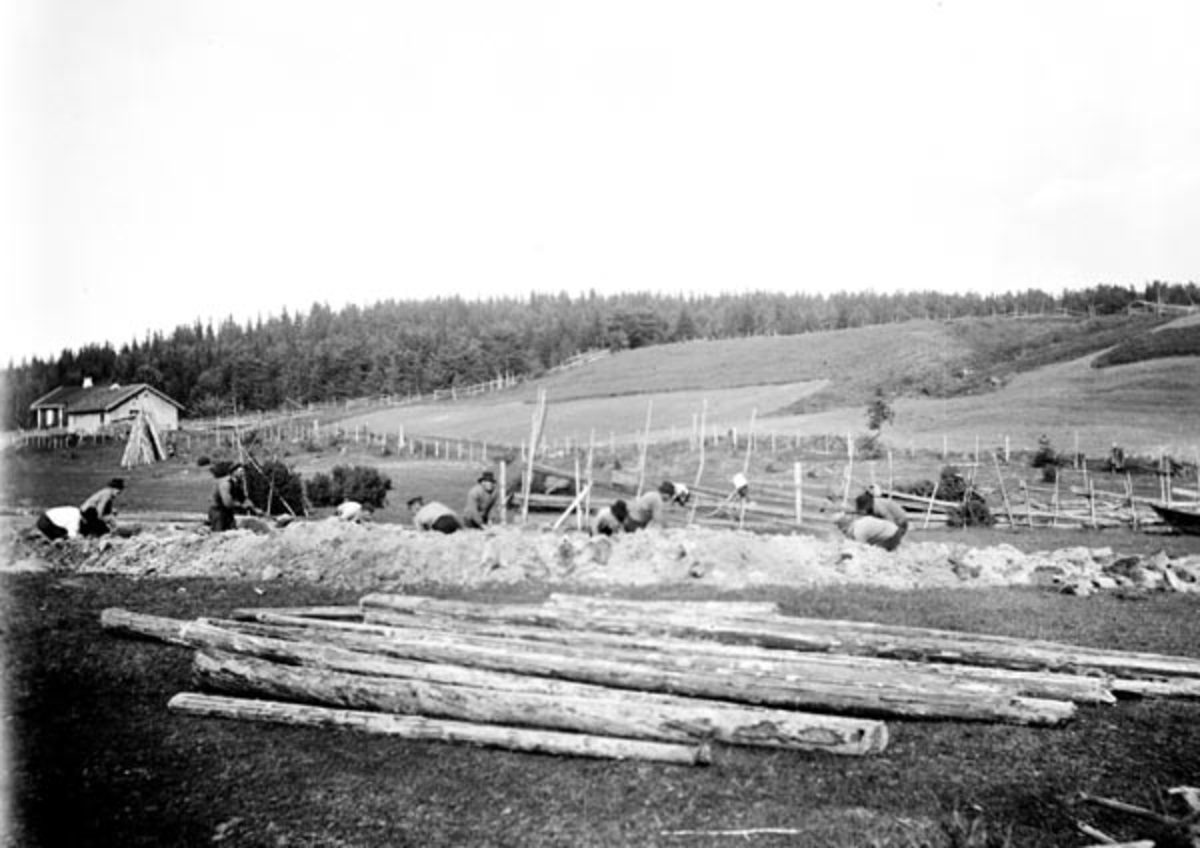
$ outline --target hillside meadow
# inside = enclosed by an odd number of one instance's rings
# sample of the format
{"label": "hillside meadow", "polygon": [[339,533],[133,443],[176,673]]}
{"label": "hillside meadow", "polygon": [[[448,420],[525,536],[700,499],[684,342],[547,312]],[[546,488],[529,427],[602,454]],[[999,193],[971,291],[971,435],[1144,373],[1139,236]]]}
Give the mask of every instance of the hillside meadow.
{"label": "hillside meadow", "polygon": [[1200,445],[1200,357],[1173,357],[1100,368],[1093,367],[1097,343],[1149,332],[1160,324],[1133,318],[1124,324],[1060,319],[978,319],[967,322],[918,322],[796,336],[686,343],[620,352],[597,362],[509,391],[482,398],[376,409],[344,418],[343,427],[365,426],[375,432],[478,439],[515,444],[529,437],[536,389],[544,389],[549,405],[546,437],[553,442],[637,442],[649,424],[652,441],[690,439],[703,415],[708,435],[736,430],[787,437],[859,434],[867,430],[866,406],[876,390],[883,390],[897,415],[883,430],[884,441],[896,450],[972,451],[975,445],[1033,450],[1043,433],[1061,450],[1077,448],[1092,455],[1104,455],[1115,441],[1134,454],[1157,455],[1163,451],[1191,462]]}

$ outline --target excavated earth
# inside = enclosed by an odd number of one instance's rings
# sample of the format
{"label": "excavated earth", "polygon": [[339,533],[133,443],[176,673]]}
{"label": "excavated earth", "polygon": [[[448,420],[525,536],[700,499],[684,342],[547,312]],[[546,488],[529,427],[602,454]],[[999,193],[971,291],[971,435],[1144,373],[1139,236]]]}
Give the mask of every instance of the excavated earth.
{"label": "excavated earth", "polygon": [[766,535],[697,528],[655,530],[609,538],[529,528],[500,527],[445,536],[387,524],[348,524],[334,519],[296,522],[282,528],[247,518],[238,529],[217,535],[194,525],[147,524],[128,536],[49,542],[26,525],[5,524],[2,528],[8,570],[49,569],[139,577],[216,577],[257,582],[304,581],[363,591],[388,591],[434,584],[465,586],[533,581],[601,586],[692,584],[726,591],[758,586],[865,584],[900,589],[923,587],[982,588],[1000,586],[1041,585],[1079,594],[1113,589],[1200,591],[1200,557],[1119,557],[1108,548],[1074,548],[1027,554],[1007,545],[979,548],[911,540],[893,553],[837,538],[819,538],[803,535]]}

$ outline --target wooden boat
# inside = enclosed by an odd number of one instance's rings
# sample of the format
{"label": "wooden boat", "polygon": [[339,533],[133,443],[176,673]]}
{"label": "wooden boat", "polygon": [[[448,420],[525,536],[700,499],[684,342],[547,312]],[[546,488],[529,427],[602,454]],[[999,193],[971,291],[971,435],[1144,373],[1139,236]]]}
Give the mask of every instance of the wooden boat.
{"label": "wooden boat", "polygon": [[1187,509],[1183,509],[1176,507],[1169,507],[1158,504],[1151,504],[1152,508],[1158,513],[1163,520],[1180,532],[1191,535],[1200,535],[1200,507]]}

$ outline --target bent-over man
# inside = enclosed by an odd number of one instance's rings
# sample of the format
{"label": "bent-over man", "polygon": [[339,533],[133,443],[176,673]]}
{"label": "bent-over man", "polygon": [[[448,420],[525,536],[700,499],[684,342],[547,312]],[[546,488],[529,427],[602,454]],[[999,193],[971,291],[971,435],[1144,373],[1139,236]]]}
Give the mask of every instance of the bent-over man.
{"label": "bent-over man", "polygon": [[116,501],[119,495],[124,491],[125,485],[123,478],[112,478],[106,485],[87,498],[79,508],[84,521],[95,534],[102,534],[115,530]]}
{"label": "bent-over man", "polygon": [[628,509],[624,500],[617,499],[610,506],[600,509],[593,519],[590,527],[592,535],[602,535],[609,536],[617,534],[623,531],[625,522],[628,516]]}
{"label": "bent-over man", "polygon": [[417,496],[407,500],[407,507],[413,515],[413,525],[419,530],[430,530],[440,532],[444,534],[451,534],[462,528],[462,523],[456,514],[448,507],[438,501],[425,502],[423,496]]}
{"label": "bent-over man", "polygon": [[690,497],[690,493],[686,485],[664,480],[657,489],[645,493],[628,506],[628,513],[623,525],[627,532],[634,532],[656,524],[660,526],[666,526],[666,507],[670,504],[686,505]]}

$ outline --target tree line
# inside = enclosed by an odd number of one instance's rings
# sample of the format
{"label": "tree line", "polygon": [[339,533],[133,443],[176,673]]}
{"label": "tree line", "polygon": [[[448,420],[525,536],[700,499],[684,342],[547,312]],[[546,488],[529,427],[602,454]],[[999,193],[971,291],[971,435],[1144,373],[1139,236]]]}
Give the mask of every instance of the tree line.
{"label": "tree line", "polygon": [[539,294],[471,301],[456,297],[427,300],[387,300],[367,307],[349,306],[337,311],[315,302],[306,314],[289,312],[240,324],[230,317],[217,324],[196,322],[119,346],[90,344],[47,361],[36,358],[5,368],[1,429],[32,426],[29,405],[58,385],[79,385],[88,376],[98,385],[148,383],[184,405],[186,416],[205,417],[237,410],[271,410],[286,406],[366,396],[418,394],[481,383],[505,375],[534,378],[577,353],[595,348],[628,349],[695,339],[796,334],[912,320],[1062,312],[1113,315],[1137,300],[1182,304],[1200,303],[1197,285],[1155,282],[1141,288],[1101,285],[1055,296],[1036,289],[995,295],[934,292],[745,293],[698,296],[649,293],[577,296]]}

